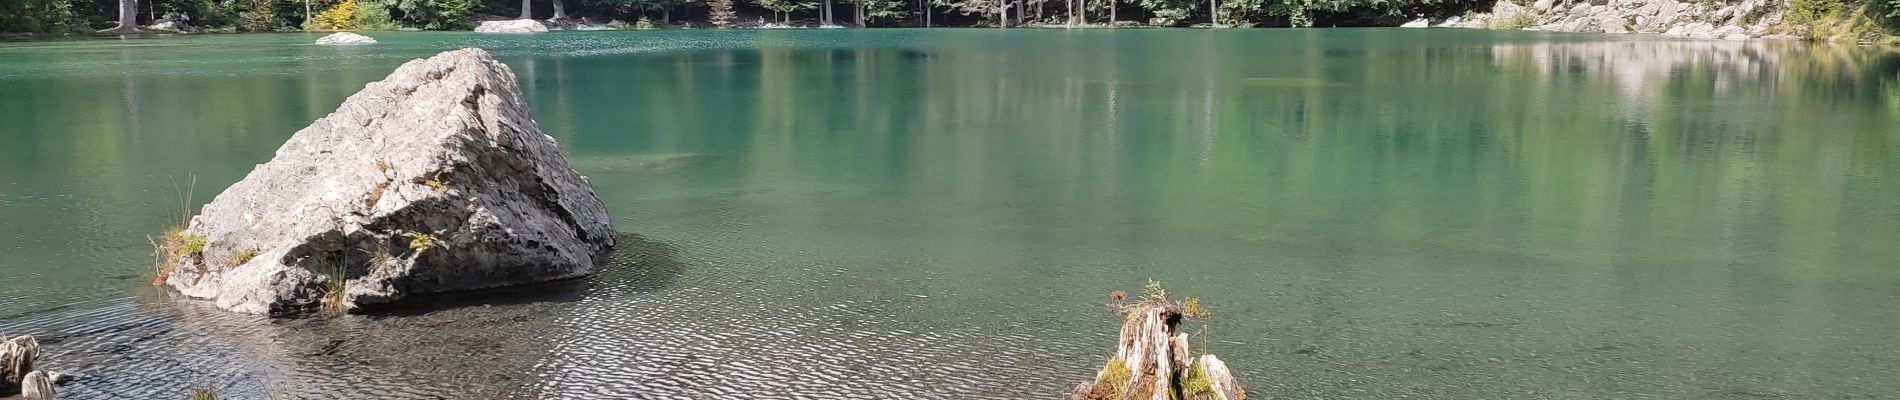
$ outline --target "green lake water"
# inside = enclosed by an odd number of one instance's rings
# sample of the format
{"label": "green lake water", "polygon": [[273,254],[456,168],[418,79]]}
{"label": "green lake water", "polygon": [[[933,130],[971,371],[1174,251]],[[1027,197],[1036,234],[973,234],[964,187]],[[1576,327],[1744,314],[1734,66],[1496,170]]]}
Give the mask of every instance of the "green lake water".
{"label": "green lake water", "polygon": [[[1057,398],[1107,359],[1118,322],[1105,305],[1109,290],[1137,291],[1151,277],[1211,307],[1206,348],[1228,362],[1256,399],[1868,399],[1900,397],[1900,52],[1841,46],[1460,30],[1326,29],[1077,31],[894,30],[597,32],[515,36],[382,32],[372,47],[313,47],[314,33],[0,42],[0,332],[39,336],[48,368],[82,374],[63,394],[72,399],[180,398],[188,387],[214,386],[239,399],[273,395],[318,398]],[[413,310],[337,318],[270,319],[231,315],[151,289],[148,237],[178,215],[173,187],[195,176],[199,205],[270,157],[289,135],[404,61],[459,47],[486,47],[514,69],[539,122],[594,184],[625,237],[611,267],[584,281],[441,299]]]}

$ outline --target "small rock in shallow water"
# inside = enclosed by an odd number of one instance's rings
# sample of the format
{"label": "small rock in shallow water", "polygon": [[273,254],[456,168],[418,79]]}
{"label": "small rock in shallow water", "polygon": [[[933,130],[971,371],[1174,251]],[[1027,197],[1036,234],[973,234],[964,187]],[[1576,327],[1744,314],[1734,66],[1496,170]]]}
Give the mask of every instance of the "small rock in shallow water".
{"label": "small rock in shallow water", "polygon": [[374,39],[363,35],[349,32],[337,32],[318,39],[314,44],[321,45],[353,45],[374,44],[378,42]]}

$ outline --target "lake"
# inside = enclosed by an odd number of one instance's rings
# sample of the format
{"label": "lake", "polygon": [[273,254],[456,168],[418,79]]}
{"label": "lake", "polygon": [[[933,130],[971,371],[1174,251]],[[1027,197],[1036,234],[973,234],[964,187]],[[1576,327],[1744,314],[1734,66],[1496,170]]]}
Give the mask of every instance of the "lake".
{"label": "lake", "polygon": [[[460,33],[375,33],[382,45],[313,47],[314,33],[0,42],[0,304],[0,333],[37,335],[46,368],[83,375],[61,393],[71,399],[181,398],[190,387],[216,387],[228,397],[411,398],[1059,398],[1109,358],[1119,321],[1106,305],[1110,290],[1138,291],[1150,278],[1211,308],[1204,348],[1226,360],[1255,398],[1307,399],[1894,398],[1900,394],[1900,52],[1791,42],[1676,41],[1650,37],[1438,29],[609,31],[497,37]],[[270,319],[230,314],[153,289],[150,235],[178,218],[181,188],[199,205],[270,157],[284,139],[404,61],[462,47],[485,47],[513,68],[542,128],[569,150],[574,166],[591,179],[624,235],[613,264],[591,279],[438,299],[407,309],[334,318]]]}

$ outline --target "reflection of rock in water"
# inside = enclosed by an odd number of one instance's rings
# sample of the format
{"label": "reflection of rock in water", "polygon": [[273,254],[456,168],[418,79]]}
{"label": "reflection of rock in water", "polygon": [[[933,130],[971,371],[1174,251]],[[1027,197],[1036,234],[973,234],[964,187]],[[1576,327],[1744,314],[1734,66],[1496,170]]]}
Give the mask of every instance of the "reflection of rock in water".
{"label": "reflection of rock in water", "polygon": [[670,153],[668,154],[642,154],[636,155],[575,158],[574,163],[577,169],[590,173],[627,173],[660,175],[693,173],[704,170],[721,160],[720,156],[704,154],[684,153]]}
{"label": "reflection of rock in water", "polygon": [[[1548,81],[1607,82],[1616,85],[1627,100],[1653,102],[1664,96],[1679,95],[1726,96],[1753,91],[1765,96],[1812,96],[1794,100],[1845,101],[1888,89],[1899,77],[1893,72],[1900,69],[1900,53],[1868,50],[1845,46],[1782,41],[1705,41],[1619,40],[1611,41],[1548,41],[1494,45],[1491,51],[1492,62],[1507,72],[1531,74]],[[1708,93],[1671,93],[1671,87],[1706,88]],[[1778,91],[1778,86],[1801,90]]]}
{"label": "reflection of rock in water", "polygon": [[560,336],[561,321],[593,293],[655,290],[669,286],[684,269],[675,247],[635,234],[623,233],[609,265],[592,277],[493,291],[433,296],[371,314],[324,318],[274,319],[226,313],[196,301],[180,300],[167,307],[152,307],[153,315],[119,308],[96,312],[130,320],[108,324],[95,332],[58,338],[72,344],[59,366],[85,375],[60,394],[71,398],[179,398],[192,387],[209,386],[232,398],[264,398],[265,394],[295,398],[523,398],[535,382],[534,370],[549,353],[561,351],[547,339]]}

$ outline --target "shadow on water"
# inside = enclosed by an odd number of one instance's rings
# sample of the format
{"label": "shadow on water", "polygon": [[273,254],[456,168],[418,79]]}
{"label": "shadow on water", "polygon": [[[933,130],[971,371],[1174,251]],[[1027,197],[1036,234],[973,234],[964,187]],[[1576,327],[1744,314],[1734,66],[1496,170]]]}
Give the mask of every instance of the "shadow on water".
{"label": "shadow on water", "polygon": [[[488,290],[439,294],[412,298],[400,303],[364,310],[363,315],[377,318],[415,316],[446,310],[470,307],[501,307],[542,303],[569,303],[581,300],[603,287],[642,292],[662,289],[671,285],[684,270],[684,264],[677,259],[678,247],[634,233],[621,232],[618,237],[616,247],[607,261],[594,275],[572,279]],[[602,285],[602,283],[621,283],[616,285]]]}

